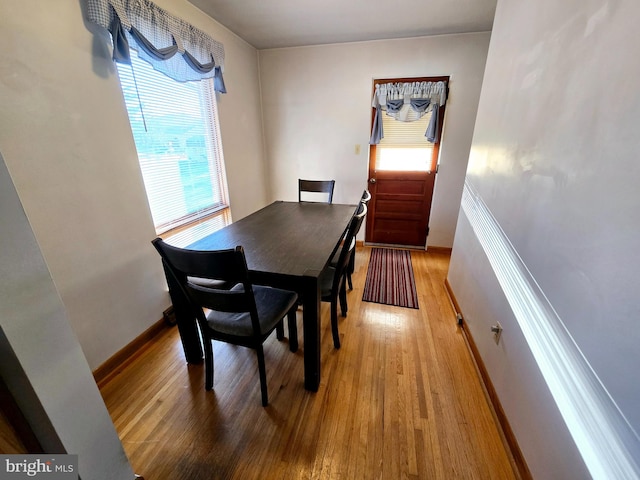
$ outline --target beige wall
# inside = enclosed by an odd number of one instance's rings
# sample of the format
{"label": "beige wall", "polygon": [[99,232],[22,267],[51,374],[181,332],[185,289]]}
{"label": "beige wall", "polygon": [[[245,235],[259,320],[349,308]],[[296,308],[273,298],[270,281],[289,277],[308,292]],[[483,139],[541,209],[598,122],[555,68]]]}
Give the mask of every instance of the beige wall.
{"label": "beige wall", "polygon": [[[84,19],[81,1],[25,0],[0,4],[0,148],[40,247],[91,368],[96,368],[160,318],[169,301],[159,259],[149,242],[155,236],[120,87],[105,39],[95,36]],[[240,218],[266,204],[257,56],[254,49],[184,0],[160,0],[156,4],[191,22],[224,44],[226,51],[225,79],[229,93],[220,99],[220,120],[234,218]]]}
{"label": "beige wall", "polygon": [[[638,213],[640,205],[638,154],[640,150],[638,84],[640,62],[630,53],[640,41],[637,23],[640,6],[636,0],[607,2],[499,0],[496,13],[449,274],[449,279],[479,351],[533,475],[539,479],[640,478],[640,384],[637,377],[640,358],[638,325],[640,272]],[[504,329],[497,345],[490,327],[499,321]]]}
{"label": "beige wall", "polygon": [[[428,245],[448,247],[452,246],[484,69],[490,33],[478,33],[309,47],[263,50],[259,51],[266,153],[269,164],[271,200],[297,200],[297,178],[336,178],[335,203],[355,203],[367,185],[368,143],[370,135],[372,79],[384,78],[450,75],[450,96],[447,107],[439,170],[432,209]],[[360,153],[356,155],[356,145],[360,145]]]}
{"label": "beige wall", "polygon": [[0,376],[45,452],[67,452],[78,456],[78,473],[83,479],[102,480],[134,479],[134,474],[76,337],[71,328],[64,308],[41,253],[4,162],[0,153],[0,253]]}

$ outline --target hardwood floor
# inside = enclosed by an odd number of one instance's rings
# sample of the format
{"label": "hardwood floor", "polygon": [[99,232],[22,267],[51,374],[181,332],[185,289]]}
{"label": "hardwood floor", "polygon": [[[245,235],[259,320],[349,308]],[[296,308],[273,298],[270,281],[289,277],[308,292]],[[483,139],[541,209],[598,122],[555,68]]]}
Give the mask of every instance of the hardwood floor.
{"label": "hardwood floor", "polygon": [[289,352],[287,341],[278,342],[274,335],[265,343],[265,350],[270,406],[261,407],[257,363],[254,351],[215,342],[214,346],[215,366],[214,391],[204,391],[204,365],[186,365],[176,327],[165,331],[136,358],[100,388],[134,471],[149,480],[252,479],[510,479],[517,478],[451,307],[443,285],[450,257],[445,253],[411,252],[420,305],[418,310],[361,302],[370,251],[366,246],[358,251],[353,291],[348,292],[349,317],[340,318],[341,350],[334,350],[331,337],[328,304],[322,305],[322,379],[318,393],[309,393],[303,388],[302,315],[298,312],[300,350],[295,354]]}

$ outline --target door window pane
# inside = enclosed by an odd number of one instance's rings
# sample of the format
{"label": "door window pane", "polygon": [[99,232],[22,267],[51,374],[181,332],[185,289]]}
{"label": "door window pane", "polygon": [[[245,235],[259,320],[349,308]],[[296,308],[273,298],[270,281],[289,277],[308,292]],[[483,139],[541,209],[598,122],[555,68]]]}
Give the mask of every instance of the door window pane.
{"label": "door window pane", "polygon": [[[382,116],[384,137],[376,147],[376,157],[375,170],[380,171],[429,171],[431,166],[433,150],[433,144],[427,141],[425,134],[431,116],[429,112],[419,119],[411,122],[405,122],[399,121],[387,115],[383,112]],[[408,104],[402,108],[411,108]]]}

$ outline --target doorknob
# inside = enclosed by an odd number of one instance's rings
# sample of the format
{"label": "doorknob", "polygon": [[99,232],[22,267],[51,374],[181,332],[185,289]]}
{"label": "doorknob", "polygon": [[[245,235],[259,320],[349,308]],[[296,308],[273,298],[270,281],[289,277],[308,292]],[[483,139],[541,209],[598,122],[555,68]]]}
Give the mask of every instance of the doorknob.
{"label": "doorknob", "polygon": [[369,181],[369,183],[374,184],[376,183],[376,179],[374,178],[370,178]]}

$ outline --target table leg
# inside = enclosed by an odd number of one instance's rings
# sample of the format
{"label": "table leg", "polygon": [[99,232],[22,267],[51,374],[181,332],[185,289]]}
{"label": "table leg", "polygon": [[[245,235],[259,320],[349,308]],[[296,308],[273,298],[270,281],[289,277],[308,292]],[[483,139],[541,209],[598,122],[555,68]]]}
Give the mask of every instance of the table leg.
{"label": "table leg", "polygon": [[321,300],[319,286],[317,277],[304,276],[302,284],[303,308],[303,327],[304,349],[304,379],[305,389],[315,392],[318,390],[320,379],[320,340],[320,310]]}
{"label": "table leg", "polygon": [[186,299],[180,290],[180,288],[172,274],[167,270],[163,261],[163,264],[171,298],[182,343],[186,361],[191,364],[198,364],[203,362],[203,351],[196,320],[193,316],[191,309],[189,307]]}

